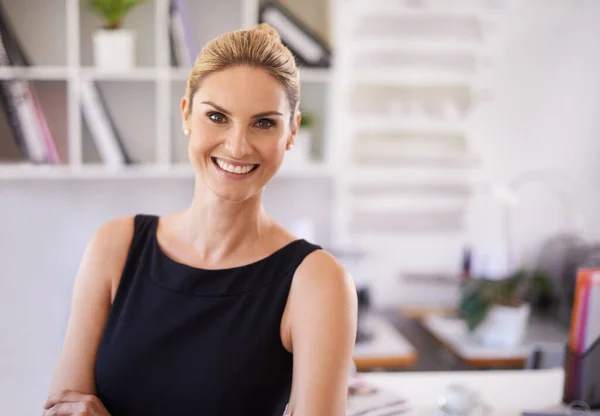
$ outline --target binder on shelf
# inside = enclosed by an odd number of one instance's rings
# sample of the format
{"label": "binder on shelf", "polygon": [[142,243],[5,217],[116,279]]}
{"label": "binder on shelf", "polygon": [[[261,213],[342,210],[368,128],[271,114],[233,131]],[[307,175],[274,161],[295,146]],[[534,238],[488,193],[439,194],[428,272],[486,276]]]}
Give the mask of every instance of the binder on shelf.
{"label": "binder on shelf", "polygon": [[565,379],[563,391],[563,402],[567,404],[576,401],[583,401],[593,409],[600,409],[600,269],[584,268],[578,270],[576,280],[576,288],[569,339],[565,353]]}
{"label": "binder on shelf", "polygon": [[[22,160],[26,160],[30,159],[29,155],[29,151],[26,144],[25,135],[21,127],[16,105],[13,101],[10,91],[11,82],[2,80],[4,81],[0,81],[0,104],[1,104],[9,126],[12,133],[15,146],[17,147],[21,156]],[[0,65],[1,67],[3,56],[2,46],[0,41]]]}
{"label": "binder on shelf", "polygon": [[299,65],[309,67],[329,67],[331,63],[331,53],[329,49],[321,38],[292,13],[282,5],[275,1],[268,1],[261,6],[259,12],[259,21],[270,25],[277,30],[283,42],[292,52],[295,56]]}
{"label": "binder on shelf", "polygon": [[115,125],[109,114],[103,98],[96,84],[88,79],[80,82],[81,95],[80,93],[83,114],[92,135],[94,142],[102,160],[108,167],[118,167],[132,162],[126,151],[121,138]]}
{"label": "binder on shelf", "polygon": [[169,10],[169,34],[171,57],[171,66],[181,66],[191,68],[194,63],[199,50],[192,28],[188,19],[189,15],[189,8],[186,0],[171,0]]}
{"label": "binder on shelf", "polygon": [[[34,88],[29,81],[17,79],[2,81],[0,96],[6,113],[9,119],[15,141],[21,150],[24,159],[37,163],[60,163],[60,159],[53,139]],[[0,66],[31,66],[30,62],[14,33],[14,32],[0,3]]]}
{"label": "binder on shelf", "polygon": [[[7,111],[1,111],[0,109],[0,163],[17,163],[25,161],[22,150],[18,147],[18,142],[11,137],[13,131]],[[4,97],[1,93],[1,87],[0,89],[0,105],[5,110]]]}
{"label": "binder on shelf", "polygon": [[[47,161],[47,157],[40,131],[36,129],[35,108],[27,81],[22,80],[12,79],[10,80],[4,80],[0,82],[0,95],[4,110],[10,121],[11,128],[16,142],[22,153],[23,158],[35,163],[43,163]],[[0,28],[0,66],[9,66],[10,64],[2,41],[3,37]]]}

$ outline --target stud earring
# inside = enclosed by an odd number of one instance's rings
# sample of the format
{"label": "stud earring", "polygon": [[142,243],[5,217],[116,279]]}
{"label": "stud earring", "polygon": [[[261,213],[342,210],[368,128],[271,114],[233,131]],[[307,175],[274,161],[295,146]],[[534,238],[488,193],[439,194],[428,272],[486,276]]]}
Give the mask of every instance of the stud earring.
{"label": "stud earring", "polygon": [[190,130],[188,129],[184,129],[184,134],[187,136],[191,135],[190,134]]}
{"label": "stud earring", "polygon": [[292,143],[288,143],[286,147],[287,150],[289,150],[293,148],[294,146],[294,144]]}

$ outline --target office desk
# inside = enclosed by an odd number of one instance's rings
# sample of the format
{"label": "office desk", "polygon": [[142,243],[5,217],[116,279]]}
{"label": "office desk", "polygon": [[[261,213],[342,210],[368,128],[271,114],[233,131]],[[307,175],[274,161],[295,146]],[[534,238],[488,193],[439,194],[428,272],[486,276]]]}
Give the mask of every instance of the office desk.
{"label": "office desk", "polygon": [[415,349],[410,343],[389,321],[382,317],[373,313],[366,313],[361,319],[361,325],[372,333],[372,338],[366,341],[358,343],[355,347],[353,358],[358,371],[364,371],[376,369],[398,369],[412,366],[417,361],[417,354]]}
{"label": "office desk", "polygon": [[519,416],[523,410],[536,411],[560,408],[564,376],[564,371],[559,368],[548,370],[506,370],[484,371],[432,372],[372,373],[361,374],[365,379],[375,385],[403,396],[408,400],[411,410],[403,415],[429,415],[434,416],[437,401],[449,384],[463,384],[476,389],[479,393],[482,401],[491,406],[491,415],[495,416],[506,415]]}
{"label": "office desk", "polygon": [[489,347],[480,344],[469,335],[466,325],[462,319],[455,317],[449,317],[433,313],[422,318],[421,323],[426,330],[444,347],[465,364],[473,368],[523,368],[535,344],[545,343],[556,344],[565,344],[568,339],[568,331],[551,322],[537,320],[532,317],[522,344],[514,349],[509,350]]}

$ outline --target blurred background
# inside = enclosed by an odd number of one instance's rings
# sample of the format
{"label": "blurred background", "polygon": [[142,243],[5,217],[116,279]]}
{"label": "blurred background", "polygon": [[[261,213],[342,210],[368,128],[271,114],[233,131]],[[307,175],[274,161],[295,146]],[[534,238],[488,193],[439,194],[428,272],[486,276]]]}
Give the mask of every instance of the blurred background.
{"label": "blurred background", "polygon": [[[118,29],[86,0],[0,0],[0,163],[0,403],[25,403],[35,410],[43,400],[64,338],[73,280],[86,243],[99,226],[112,218],[139,213],[165,214],[186,207],[192,198],[193,174],[187,160],[187,141],[181,130],[179,106],[192,61],[203,44],[225,32],[267,21],[277,29],[301,65],[301,109],[305,117],[297,145],[286,157],[280,173],[266,188],[265,208],[289,229],[335,253],[353,274],[359,291],[361,311],[355,361],[363,371],[429,371],[467,369],[526,368],[535,345],[542,342],[562,348],[569,335],[578,269],[600,263],[600,163],[600,47],[600,1],[589,0],[277,0],[147,0],[127,11]],[[480,296],[489,283],[502,299]],[[7,415],[35,414],[16,405]],[[491,317],[503,322],[493,328]]]}

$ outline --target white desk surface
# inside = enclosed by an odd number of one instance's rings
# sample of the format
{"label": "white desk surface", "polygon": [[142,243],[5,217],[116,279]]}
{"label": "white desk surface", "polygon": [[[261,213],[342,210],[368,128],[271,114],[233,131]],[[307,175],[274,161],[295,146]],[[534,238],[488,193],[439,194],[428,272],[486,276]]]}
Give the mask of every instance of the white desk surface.
{"label": "white desk surface", "polygon": [[537,344],[565,344],[568,338],[567,331],[549,322],[542,322],[532,319],[529,325],[522,345],[512,349],[505,349],[489,347],[482,345],[469,335],[465,322],[459,318],[433,314],[423,318],[421,322],[425,328],[463,360],[477,362],[511,360],[525,360],[529,355],[533,346]]}
{"label": "white desk surface", "polygon": [[519,416],[523,410],[536,411],[559,408],[561,402],[564,377],[564,372],[562,368],[547,370],[503,370],[481,371],[433,372],[405,372],[361,373],[363,378],[379,387],[396,393],[408,399],[411,410],[403,415],[433,415],[439,398],[449,384],[463,384],[475,389],[479,392],[482,401],[491,406],[491,415],[498,416],[510,415]]}
{"label": "white desk surface", "polygon": [[368,313],[361,317],[361,326],[372,333],[372,338],[366,341],[360,342],[355,347],[353,358],[358,369],[363,370],[369,368],[384,367],[407,367],[415,363],[417,357],[415,348],[388,320],[378,315],[372,313]]}

